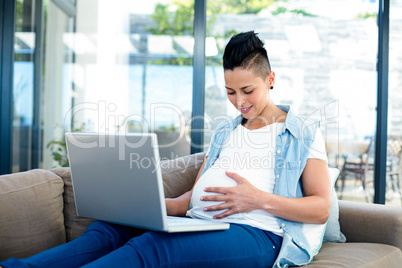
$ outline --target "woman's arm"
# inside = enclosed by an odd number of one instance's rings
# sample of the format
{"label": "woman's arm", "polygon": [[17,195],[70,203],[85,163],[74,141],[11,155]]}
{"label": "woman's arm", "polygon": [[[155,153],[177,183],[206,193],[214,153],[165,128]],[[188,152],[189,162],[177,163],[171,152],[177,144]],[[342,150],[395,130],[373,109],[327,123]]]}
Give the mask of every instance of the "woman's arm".
{"label": "woman's arm", "polygon": [[191,190],[186,192],[178,197],[174,198],[167,198],[165,199],[167,211],[168,216],[185,216],[187,211],[189,207],[193,189],[195,185],[199,179],[201,175],[205,165],[208,158],[208,156],[207,156],[204,161],[198,173],[197,177]]}
{"label": "woman's arm", "polygon": [[207,187],[204,191],[224,194],[222,195],[215,195],[203,196],[201,200],[208,201],[224,201],[224,203],[217,205],[204,208],[208,211],[227,210],[222,213],[215,216],[217,219],[229,216],[236,213],[247,212],[258,209],[262,209],[274,215],[288,220],[309,223],[316,223],[320,224],[325,223],[328,218],[331,204],[331,190],[329,172],[326,162],[318,159],[308,159],[304,170],[301,177],[305,197],[299,198],[287,198],[262,191],[253,186],[251,183],[237,174],[229,172],[225,173],[239,184],[234,187]]}
{"label": "woman's arm", "polygon": [[264,209],[272,214],[289,220],[310,223],[315,223],[322,224],[326,222],[329,216],[331,203],[331,189],[329,172],[327,163],[319,159],[308,159],[307,164],[302,174],[301,178],[305,197],[301,198],[285,198],[277,195],[271,196],[264,195],[263,198]]}

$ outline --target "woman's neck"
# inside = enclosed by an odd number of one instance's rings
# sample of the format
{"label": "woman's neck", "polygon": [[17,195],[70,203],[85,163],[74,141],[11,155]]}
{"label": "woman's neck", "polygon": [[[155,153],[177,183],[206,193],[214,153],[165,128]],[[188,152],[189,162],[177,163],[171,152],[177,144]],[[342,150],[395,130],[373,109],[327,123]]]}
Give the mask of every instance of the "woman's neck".
{"label": "woman's neck", "polygon": [[281,123],[285,122],[286,117],[287,113],[278,108],[271,100],[265,109],[264,109],[260,115],[245,120],[242,123],[243,126],[250,130],[258,129],[274,123]]}

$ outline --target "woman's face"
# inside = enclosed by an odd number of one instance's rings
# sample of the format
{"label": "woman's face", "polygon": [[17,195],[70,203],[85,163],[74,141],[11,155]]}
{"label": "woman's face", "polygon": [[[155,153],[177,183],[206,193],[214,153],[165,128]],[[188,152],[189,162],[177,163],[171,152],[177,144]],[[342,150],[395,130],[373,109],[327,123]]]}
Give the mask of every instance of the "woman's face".
{"label": "woman's face", "polygon": [[244,118],[249,119],[258,116],[264,116],[266,113],[270,102],[269,95],[269,90],[271,86],[274,86],[274,82],[275,76],[274,72],[270,72],[265,81],[260,76],[256,76],[252,70],[247,70],[240,68],[236,68],[233,70],[225,70],[224,74],[225,82],[225,86],[227,90],[227,95],[229,100],[235,107],[235,108],[241,112]]}

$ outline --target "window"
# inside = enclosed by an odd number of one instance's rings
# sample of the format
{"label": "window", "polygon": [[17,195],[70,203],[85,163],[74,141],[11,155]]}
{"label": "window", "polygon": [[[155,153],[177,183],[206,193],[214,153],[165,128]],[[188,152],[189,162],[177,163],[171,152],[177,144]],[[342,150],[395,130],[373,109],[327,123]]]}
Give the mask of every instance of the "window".
{"label": "window", "polygon": [[[239,3],[224,4],[227,2],[208,1],[208,36],[218,48],[214,53],[207,54],[206,81],[206,116],[211,118],[227,114],[235,117],[238,113],[226,99],[221,59],[224,47],[232,34],[254,29],[265,42],[272,69],[276,74],[276,83],[271,95],[275,104],[288,104],[300,115],[321,120],[321,130],[326,141],[330,164],[342,170],[346,163],[356,162],[361,170],[349,170],[345,169],[338,180],[338,194],[343,199],[365,201],[369,201],[368,194],[373,193],[364,184],[372,178],[372,173],[365,173],[367,154],[375,132],[377,76],[376,69],[377,41],[378,29],[376,23],[376,14],[378,4],[365,1],[325,1],[325,5],[317,1],[256,1],[246,6]],[[209,143],[210,136],[205,135],[205,143]]]}
{"label": "window", "polygon": [[[57,166],[68,166],[64,141],[65,125],[70,126],[70,118],[66,118],[66,114],[74,105],[75,88],[73,68],[75,54],[70,42],[75,26],[74,19],[76,12],[73,4],[66,6],[61,6],[59,1],[49,1],[46,8],[45,29],[46,34],[45,41],[43,84],[42,105],[43,141],[42,145],[43,157],[43,167],[47,169]],[[63,3],[68,3],[68,0]]]}
{"label": "window", "polygon": [[44,167],[49,168],[56,164],[65,165],[65,152],[63,147],[64,131],[77,131],[111,133],[126,132],[157,132],[160,148],[160,157],[165,158],[173,158],[190,153],[189,130],[186,123],[191,115],[193,34],[193,1],[186,3],[167,1],[160,3],[153,1],[142,2],[125,0],[111,2],[98,0],[77,0],[73,18],[60,8],[60,4],[49,1],[47,20],[44,116]]}
{"label": "window", "polygon": [[37,12],[35,2],[31,0],[17,0],[16,5],[15,34],[14,53],[14,77],[12,134],[13,138],[12,149],[13,153],[12,164],[12,172],[28,170],[32,168],[32,162],[34,156],[38,157],[38,140],[32,138],[38,135],[39,128],[35,114],[34,108],[35,102],[35,95],[40,93],[34,85],[37,80],[35,69],[39,63],[35,57],[37,41],[36,30],[39,26],[36,19]]}
{"label": "window", "polygon": [[[196,100],[192,102],[193,78],[193,46],[194,0],[109,1],[99,0],[16,0],[14,59],[14,88],[2,88],[2,98],[9,99],[7,94],[11,91],[14,98],[12,124],[4,123],[12,129],[12,171],[16,172],[38,167],[46,169],[67,164],[63,133],[67,131],[108,132],[127,132],[150,131],[158,133],[162,157],[171,158],[190,153],[190,132],[192,104],[196,106],[195,111],[202,111]],[[331,165],[344,171],[338,179],[337,189],[339,198],[371,202],[374,194],[373,184],[374,142],[376,113],[378,30],[376,20],[379,2],[374,0],[282,1],[262,0],[249,1],[246,6],[239,1],[207,1],[207,39],[206,40],[204,149],[208,148],[212,129],[221,121],[239,114],[226,99],[221,58],[225,44],[233,34],[254,29],[265,42],[273,69],[277,78],[272,97],[277,104],[288,104],[300,115],[320,119]],[[387,163],[386,188],[387,204],[402,205],[400,189],[401,156],[400,151],[401,130],[400,71],[399,63],[401,59],[399,47],[402,1],[391,1],[389,60],[388,149]],[[10,65],[9,53],[3,52],[4,67],[2,74],[6,76]],[[9,148],[3,146],[0,151],[2,159],[10,158]],[[13,5],[5,5],[2,15],[9,15]],[[2,124],[6,113],[10,113],[11,107],[2,107]],[[8,163],[1,166],[2,173],[9,173]],[[7,21],[3,35],[12,29]],[[2,128],[2,139],[11,135]],[[198,81],[203,74],[194,74]]]}
{"label": "window", "polygon": [[402,44],[402,23],[400,19],[402,16],[402,1],[391,1],[390,10],[390,15],[389,50],[389,90],[388,113],[388,131],[387,154],[387,165],[386,188],[386,204],[402,206],[402,191],[400,182],[402,174],[402,105],[402,93],[400,89],[402,85],[402,70],[400,64],[402,60],[402,54],[400,48]]}

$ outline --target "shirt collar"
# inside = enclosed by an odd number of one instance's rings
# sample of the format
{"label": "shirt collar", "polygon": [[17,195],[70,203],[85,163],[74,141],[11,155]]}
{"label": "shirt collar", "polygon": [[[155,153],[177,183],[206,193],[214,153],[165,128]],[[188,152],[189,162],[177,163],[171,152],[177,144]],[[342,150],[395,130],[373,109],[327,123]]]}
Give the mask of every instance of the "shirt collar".
{"label": "shirt collar", "polygon": [[[300,122],[300,118],[294,113],[293,109],[291,109],[289,105],[277,105],[278,108],[287,113],[287,114],[282,134],[286,129],[296,138],[301,138],[302,136],[302,129],[299,124]],[[231,130],[235,129],[241,123],[244,118],[241,114],[235,118],[232,122],[231,127],[230,125]]]}

